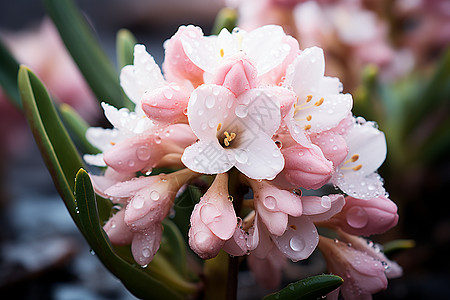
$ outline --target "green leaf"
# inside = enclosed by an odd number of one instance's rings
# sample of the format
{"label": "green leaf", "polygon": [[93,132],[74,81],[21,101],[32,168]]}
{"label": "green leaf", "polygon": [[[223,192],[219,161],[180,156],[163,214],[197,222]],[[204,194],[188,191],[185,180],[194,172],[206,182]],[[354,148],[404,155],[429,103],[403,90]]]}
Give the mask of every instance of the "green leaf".
{"label": "green leaf", "polygon": [[75,201],[73,194],[73,180],[79,168],[83,166],[81,159],[70,138],[62,124],[59,118],[48,93],[44,86],[36,76],[26,66],[21,66],[19,70],[18,79],[18,86],[23,103],[24,111],[37,144],[52,177],[56,187],[77,226],[80,228],[80,224]]}
{"label": "green leaf", "polygon": [[3,44],[0,40],[0,84],[6,94],[13,104],[18,108],[22,108],[21,100],[17,85],[17,76],[19,68],[19,64]]}
{"label": "green leaf", "polygon": [[175,211],[175,215],[172,221],[177,225],[186,241],[188,238],[188,232],[190,224],[190,216],[192,211],[195,204],[199,202],[199,200],[202,195],[201,191],[197,188],[192,186],[188,186],[187,188],[179,197],[175,199],[174,207]]}
{"label": "green leaf", "polygon": [[170,288],[162,282],[155,279],[150,276],[145,269],[131,264],[116,254],[113,247],[112,247],[106,234],[103,230],[99,219],[95,194],[89,176],[86,171],[80,169],[76,176],[75,193],[79,209],[79,213],[82,226],[86,234],[85,236],[93,250],[105,266],[122,281],[125,286],[137,297],[145,299],[183,299],[184,297]]}
{"label": "green leaf", "polygon": [[137,42],[134,36],[129,30],[125,29],[118,30],[116,42],[117,62],[120,69],[127,65],[133,65],[134,53],[134,47]]}
{"label": "green leaf", "polygon": [[56,26],[67,48],[99,101],[109,103],[119,108],[124,107],[133,108],[132,103],[122,97],[122,91],[118,80],[118,76],[113,66],[99,45],[87,23],[72,0],[45,0],[46,9]]}
{"label": "green leaf", "polygon": [[169,262],[178,273],[187,278],[188,270],[187,272],[186,250],[187,252],[185,241],[180,231],[176,225],[169,219],[165,219],[163,222],[164,230],[160,248],[159,253],[163,255]]}
{"label": "green leaf", "polygon": [[216,17],[215,22],[213,26],[212,33],[214,35],[218,35],[223,28],[225,28],[230,32],[235,28],[237,20],[237,11],[234,9],[225,7],[220,10]]}
{"label": "green leaf", "polygon": [[59,106],[59,111],[62,118],[70,133],[78,147],[82,153],[96,154],[101,152],[100,150],[93,146],[87,141],[86,136],[86,132],[89,127],[89,124],[69,105],[64,103]]}
{"label": "green leaf", "polygon": [[403,240],[399,239],[401,240],[394,240],[387,243],[383,245],[383,250],[386,255],[392,255],[392,254],[400,251],[403,250],[414,248],[416,244],[414,240]]}
{"label": "green leaf", "polygon": [[323,296],[336,289],[343,283],[343,279],[341,277],[333,275],[319,275],[311,277],[290,284],[278,292],[270,294],[264,297],[263,300],[293,300],[298,299],[307,300],[312,299],[314,300]]}

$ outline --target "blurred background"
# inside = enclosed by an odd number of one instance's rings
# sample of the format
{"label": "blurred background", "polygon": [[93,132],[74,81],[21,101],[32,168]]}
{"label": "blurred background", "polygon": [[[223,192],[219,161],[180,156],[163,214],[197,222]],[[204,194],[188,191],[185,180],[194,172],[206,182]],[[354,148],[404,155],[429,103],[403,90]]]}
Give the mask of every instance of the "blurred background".
{"label": "blurred background", "polygon": [[[239,17],[238,26],[247,30],[269,23],[283,25],[285,31],[298,39],[301,49],[315,45],[324,48],[326,56],[326,75],[339,77],[344,85],[344,91],[352,93],[355,101],[353,113],[377,122],[388,140],[388,157],[380,171],[391,198],[399,206],[400,224],[383,235],[371,237],[382,244],[398,239],[414,240],[416,246],[390,254],[404,269],[404,276],[390,281],[388,290],[375,295],[374,299],[450,299],[450,291],[447,287],[450,280],[450,216],[447,191],[450,179],[450,0],[322,0],[318,1],[282,0],[212,0],[100,1],[76,0],[76,4],[82,10],[111,61],[116,62],[115,43],[117,30],[128,28],[154,57],[159,65],[163,62],[163,42],[172,36],[181,24],[200,25],[206,35],[211,33],[216,15],[225,5],[237,11]],[[54,186],[21,112],[12,105],[0,90],[0,290],[5,299],[135,299],[132,295],[102,266],[76,228]],[[40,0],[0,1],[0,37],[19,62],[26,64],[41,78],[55,98],[72,106],[93,126],[106,125],[98,103],[66,51]],[[257,299],[268,291],[254,291],[254,280],[249,273],[243,272],[239,281],[241,299]],[[320,273],[325,265],[315,264],[316,257],[305,263],[305,271],[312,266]],[[287,282],[296,279],[288,267],[285,274]]]}

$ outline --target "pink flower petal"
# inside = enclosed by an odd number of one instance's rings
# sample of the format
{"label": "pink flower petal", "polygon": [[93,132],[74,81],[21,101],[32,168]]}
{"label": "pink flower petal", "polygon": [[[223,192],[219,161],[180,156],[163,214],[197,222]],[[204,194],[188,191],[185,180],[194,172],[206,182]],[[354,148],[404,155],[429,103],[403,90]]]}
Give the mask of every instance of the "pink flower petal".
{"label": "pink flower petal", "polygon": [[147,265],[153,258],[160,246],[161,239],[162,235],[162,226],[158,223],[144,231],[136,233],[133,236],[132,244],[131,249],[133,256],[136,262],[142,266]]}

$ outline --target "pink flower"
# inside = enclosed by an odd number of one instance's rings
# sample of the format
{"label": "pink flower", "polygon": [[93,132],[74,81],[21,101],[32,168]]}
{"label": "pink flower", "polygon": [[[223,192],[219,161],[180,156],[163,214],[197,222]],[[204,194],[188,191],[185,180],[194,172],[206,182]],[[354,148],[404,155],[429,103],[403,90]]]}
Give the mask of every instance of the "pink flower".
{"label": "pink flower", "polygon": [[[121,244],[129,241],[129,234],[124,225],[125,224],[132,233],[132,250],[134,258],[139,264],[144,265],[148,264],[152,259],[159,247],[162,233],[161,222],[167,216],[175,198],[177,191],[188,181],[197,175],[189,170],[185,169],[168,175],[162,174],[155,176],[135,178],[129,181],[117,183],[103,192],[115,202],[125,205],[124,213],[116,214],[105,226],[105,231],[111,235],[112,242]],[[125,237],[121,238],[116,235],[125,233]]]}
{"label": "pink flower", "polygon": [[395,203],[384,196],[379,196],[379,197],[367,200],[363,200],[350,197],[346,197],[346,201],[345,205],[340,213],[332,218],[330,222],[338,226],[344,231],[350,234],[361,235],[366,236],[383,233],[396,225],[398,221],[397,207]]}
{"label": "pink flower", "polygon": [[345,243],[339,241],[321,237],[319,247],[327,263],[329,271],[342,277],[345,280],[341,287],[341,292],[345,300],[360,299],[371,299],[371,295],[387,288],[387,281],[385,273],[385,267],[382,262],[366,253],[356,250]]}
{"label": "pink flower", "polygon": [[196,205],[191,215],[191,226],[189,232],[189,245],[201,258],[208,259],[216,256],[226,241],[232,237],[235,231],[237,220],[233,205],[229,198],[228,191],[228,173],[217,175],[212,185]]}

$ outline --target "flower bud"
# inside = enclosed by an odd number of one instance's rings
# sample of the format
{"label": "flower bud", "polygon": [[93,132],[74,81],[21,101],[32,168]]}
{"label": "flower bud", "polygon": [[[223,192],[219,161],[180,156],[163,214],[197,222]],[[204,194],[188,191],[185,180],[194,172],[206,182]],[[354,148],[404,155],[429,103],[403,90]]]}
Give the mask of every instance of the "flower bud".
{"label": "flower bud", "polygon": [[330,221],[337,225],[344,231],[350,234],[368,236],[374,234],[379,234],[383,233],[396,225],[398,221],[397,207],[395,203],[384,196],[382,196],[368,200],[363,200],[354,198],[349,196],[345,198],[346,202],[341,212],[332,218]]}
{"label": "flower bud", "polygon": [[122,246],[131,244],[133,237],[133,233],[131,232],[129,227],[125,224],[124,219],[125,209],[122,209],[114,215],[108,221],[103,227],[113,245],[117,245]]}
{"label": "flower bud", "polygon": [[189,244],[192,250],[196,252],[201,258],[206,259],[215,257],[223,246],[226,240],[230,239],[235,232],[237,221],[232,202],[228,198],[228,173],[217,175],[212,185],[201,199],[199,203],[195,205],[194,209],[191,216],[191,227],[189,231]]}
{"label": "flower bud", "polygon": [[285,167],[282,172],[288,181],[295,186],[307,189],[318,189],[330,180],[333,169],[332,163],[326,159],[320,151],[320,149],[303,147],[299,145],[296,145],[282,150],[285,161]]}
{"label": "flower bud", "polygon": [[345,159],[348,153],[348,150],[346,142],[343,136],[334,133],[330,131],[327,131],[315,134],[310,136],[311,142],[319,146],[325,158],[331,161],[335,167],[340,165]]}
{"label": "flower bud", "polygon": [[175,84],[171,84],[145,93],[141,101],[142,108],[147,117],[156,122],[164,124],[170,124],[183,121],[187,123],[187,118],[185,114],[189,98],[189,93],[184,89]]}
{"label": "flower bud", "polygon": [[245,91],[256,87],[256,83],[257,71],[255,66],[250,62],[246,56],[234,56],[220,66],[215,75],[212,83],[223,86],[227,88],[237,97]]}
{"label": "flower bud", "polygon": [[185,52],[180,38],[184,35],[203,37],[203,34],[200,28],[191,25],[189,26],[181,26],[172,38],[164,43],[165,53],[165,60],[162,67],[167,80],[182,84],[184,80],[189,80],[195,88],[203,83],[203,71],[192,62],[188,57]]}

